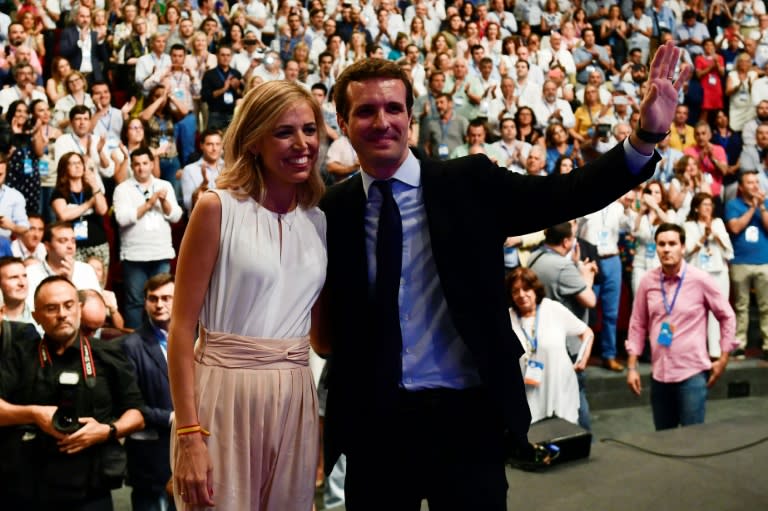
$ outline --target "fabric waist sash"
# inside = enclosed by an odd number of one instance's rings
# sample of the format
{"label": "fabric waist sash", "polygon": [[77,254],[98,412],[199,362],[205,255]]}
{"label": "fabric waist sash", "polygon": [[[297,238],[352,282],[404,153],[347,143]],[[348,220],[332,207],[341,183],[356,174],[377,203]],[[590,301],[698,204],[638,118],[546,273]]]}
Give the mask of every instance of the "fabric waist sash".
{"label": "fabric waist sash", "polygon": [[219,332],[212,332],[200,327],[200,335],[195,346],[195,359],[199,364],[235,369],[290,369],[307,367],[309,363],[309,336],[278,339],[251,337]]}

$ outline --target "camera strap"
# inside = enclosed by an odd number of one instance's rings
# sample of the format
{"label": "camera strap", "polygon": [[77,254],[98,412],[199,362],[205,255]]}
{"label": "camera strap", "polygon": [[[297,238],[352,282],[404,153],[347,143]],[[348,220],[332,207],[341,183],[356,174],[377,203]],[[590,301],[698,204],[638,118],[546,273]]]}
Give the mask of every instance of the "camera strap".
{"label": "camera strap", "polygon": [[[80,345],[81,363],[86,386],[92,389],[95,385],[96,369],[92,353],[92,348],[86,336],[80,336]],[[43,369],[48,365],[52,365],[51,357],[44,338],[39,342],[38,351],[40,365]]]}

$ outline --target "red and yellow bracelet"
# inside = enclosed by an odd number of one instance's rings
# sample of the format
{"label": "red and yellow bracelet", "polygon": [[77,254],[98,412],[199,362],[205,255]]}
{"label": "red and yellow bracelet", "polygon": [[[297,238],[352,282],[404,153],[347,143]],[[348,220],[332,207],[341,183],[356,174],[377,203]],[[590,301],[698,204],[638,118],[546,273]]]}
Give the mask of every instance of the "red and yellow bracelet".
{"label": "red and yellow bracelet", "polygon": [[210,436],[210,432],[206,430],[198,424],[192,425],[182,427],[178,427],[176,430],[177,436],[181,436],[196,433],[200,433],[205,436]]}

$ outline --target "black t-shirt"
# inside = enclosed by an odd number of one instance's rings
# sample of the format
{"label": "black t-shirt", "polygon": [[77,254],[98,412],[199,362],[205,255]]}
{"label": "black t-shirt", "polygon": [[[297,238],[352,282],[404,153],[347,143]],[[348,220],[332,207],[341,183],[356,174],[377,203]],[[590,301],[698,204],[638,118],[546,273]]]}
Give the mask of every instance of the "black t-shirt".
{"label": "black t-shirt", "polygon": [[[107,238],[103,223],[103,217],[93,212],[71,221],[73,225],[80,221],[87,221],[87,231],[88,235],[86,239],[77,239],[77,247],[93,247],[107,242]],[[92,190],[84,188],[82,192],[78,193],[74,193],[70,192],[69,197],[65,197],[59,190],[55,188],[51,197],[51,205],[55,199],[64,199],[67,204],[81,204],[89,200],[93,195]],[[79,233],[76,228],[76,235]]]}

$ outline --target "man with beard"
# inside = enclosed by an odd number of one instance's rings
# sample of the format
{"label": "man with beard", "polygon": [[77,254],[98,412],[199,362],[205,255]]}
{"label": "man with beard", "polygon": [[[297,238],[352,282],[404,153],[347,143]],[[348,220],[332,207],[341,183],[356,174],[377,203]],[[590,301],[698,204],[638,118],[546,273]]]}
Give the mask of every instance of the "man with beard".
{"label": "man with beard", "polygon": [[758,125],[765,123],[768,123],[768,99],[765,99],[758,102],[756,109],[756,118],[745,123],[742,132],[742,139],[744,147],[756,144],[756,134]]}
{"label": "man with beard", "polygon": [[[90,339],[80,334],[81,310],[76,289],[66,277],[53,276],[44,280],[36,290],[34,318],[44,331],[44,338],[37,342],[12,342],[0,370],[0,420],[4,455],[0,467],[3,480],[3,503],[10,508],[86,510],[112,510],[111,490],[121,486],[125,454],[118,440],[143,427],[144,421],[139,409],[143,403],[129,364],[118,345]],[[68,400],[74,400],[70,407],[62,409]]]}
{"label": "man with beard", "polygon": [[575,118],[570,104],[566,101],[557,97],[557,86],[553,80],[547,80],[543,86],[541,99],[532,105],[536,118],[540,125],[545,128],[550,123],[558,123],[563,125],[567,129],[575,127]]}
{"label": "man with beard", "polygon": [[43,100],[47,102],[47,97],[45,93],[36,88],[34,82],[34,72],[32,66],[28,63],[16,63],[12,69],[12,74],[16,84],[0,90],[0,107],[5,115],[10,104],[17,100],[24,100],[28,106],[33,100]]}
{"label": "man with beard", "polygon": [[454,111],[453,105],[454,105],[451,95],[446,93],[440,93],[436,98],[436,106],[439,117],[437,120],[429,121],[429,125],[427,130],[428,136],[425,148],[427,152],[432,158],[446,160],[454,149],[463,143],[465,134],[469,124],[469,122],[466,118]]}

